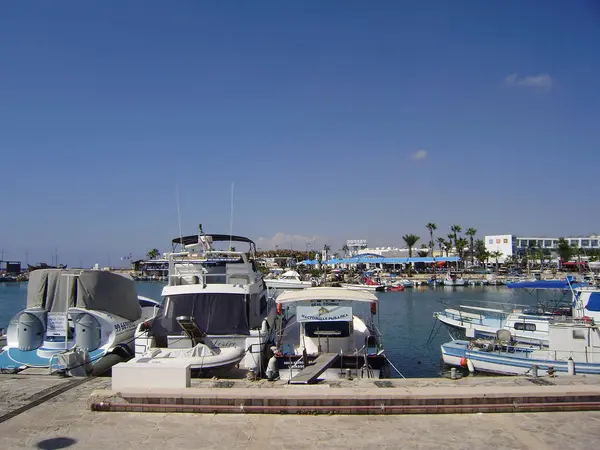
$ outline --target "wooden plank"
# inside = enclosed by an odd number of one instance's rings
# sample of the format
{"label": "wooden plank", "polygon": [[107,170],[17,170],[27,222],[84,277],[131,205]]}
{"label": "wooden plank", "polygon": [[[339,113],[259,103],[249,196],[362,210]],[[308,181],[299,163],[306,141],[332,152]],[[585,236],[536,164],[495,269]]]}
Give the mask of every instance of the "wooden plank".
{"label": "wooden plank", "polygon": [[316,358],[312,364],[305,367],[295,376],[288,382],[291,384],[310,384],[315,382],[321,374],[335,363],[339,358],[339,354],[335,353],[322,353]]}

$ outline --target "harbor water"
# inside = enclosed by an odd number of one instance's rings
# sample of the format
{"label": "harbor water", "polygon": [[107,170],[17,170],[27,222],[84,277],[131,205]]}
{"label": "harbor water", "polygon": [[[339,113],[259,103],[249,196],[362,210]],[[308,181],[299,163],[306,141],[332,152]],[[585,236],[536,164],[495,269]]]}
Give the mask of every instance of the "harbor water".
{"label": "harbor water", "polygon": [[[378,315],[379,326],[387,356],[405,377],[438,377],[444,370],[439,345],[450,340],[449,335],[445,328],[436,326],[433,332],[435,322],[433,313],[451,305],[482,303],[478,306],[498,308],[501,303],[513,305],[536,305],[536,298],[521,290],[510,290],[503,286],[493,286],[467,287],[448,287],[407,289],[403,292],[386,292],[377,294],[380,299]],[[13,316],[26,305],[27,283],[0,283],[0,327],[5,329]],[[163,284],[158,282],[137,282],[136,287],[139,294],[159,300]]]}

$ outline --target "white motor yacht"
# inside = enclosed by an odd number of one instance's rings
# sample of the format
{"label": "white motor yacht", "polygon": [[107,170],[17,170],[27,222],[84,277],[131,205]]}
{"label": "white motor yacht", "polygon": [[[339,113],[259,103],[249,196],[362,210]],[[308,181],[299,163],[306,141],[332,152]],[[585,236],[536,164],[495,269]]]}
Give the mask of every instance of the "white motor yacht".
{"label": "white motor yacht", "polygon": [[285,272],[277,278],[271,279],[265,279],[265,284],[266,282],[268,288],[273,289],[303,289],[315,286],[315,283],[312,281],[303,281],[300,276],[298,272],[291,270]]}
{"label": "white motor yacht", "polygon": [[[196,235],[173,239],[174,251],[166,256],[169,264],[168,285],[163,288],[163,308],[156,318],[139,326],[135,343],[136,357],[132,363],[148,362],[164,364],[175,363],[188,363],[192,371],[201,374],[227,371],[235,366],[258,373],[264,372],[265,351],[273,341],[273,326],[276,314],[275,305],[267,294],[267,289],[261,273],[256,267],[253,259],[256,251],[255,243],[246,237],[200,233]],[[232,244],[238,245],[249,244],[249,252],[234,251]],[[226,242],[228,250],[218,250],[212,246],[219,242]],[[183,251],[175,251],[177,247],[183,247]]]}
{"label": "white motor yacht", "polygon": [[302,382],[310,383],[320,379],[339,379],[345,377],[388,378],[391,374],[391,368],[383,349],[380,333],[375,325],[375,317],[377,313],[378,298],[371,292],[350,290],[343,288],[331,288],[318,287],[297,291],[286,291],[276,298],[278,315],[276,348],[275,353],[280,378],[293,383],[303,376],[303,370],[308,367],[315,366],[308,377]]}

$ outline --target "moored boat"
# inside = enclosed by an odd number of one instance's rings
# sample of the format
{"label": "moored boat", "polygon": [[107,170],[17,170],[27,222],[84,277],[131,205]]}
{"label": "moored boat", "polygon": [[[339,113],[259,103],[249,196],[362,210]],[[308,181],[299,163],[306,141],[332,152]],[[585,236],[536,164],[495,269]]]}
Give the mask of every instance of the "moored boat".
{"label": "moored boat", "polygon": [[133,338],[137,324],[152,317],[159,309],[159,303],[147,298],[138,298],[133,280],[128,277],[107,271],[85,270],[41,269],[31,272],[27,294],[27,306],[11,320],[6,333],[6,344],[0,356],[0,369],[18,371],[28,368],[47,368],[49,373],[58,371],[78,376],[100,373],[116,363],[130,359],[133,355]]}
{"label": "moored boat", "polygon": [[487,372],[508,375],[525,375],[536,369],[549,372],[554,372],[590,374],[600,374],[600,335],[598,326],[590,319],[555,318],[550,322],[548,336],[548,347],[544,348],[539,346],[517,344],[512,340],[509,332],[505,330],[500,330],[496,340],[477,340],[471,341],[457,340],[446,343],[441,346],[444,363],[455,366],[467,367],[473,372]]}
{"label": "moored boat", "polygon": [[[241,369],[257,373],[264,372],[266,352],[273,341],[273,325],[276,313],[274,304],[268,295],[267,289],[261,273],[257,270],[254,260],[256,249],[254,242],[246,237],[216,234],[208,235],[200,234],[173,239],[174,247],[182,246],[182,250],[166,254],[169,263],[168,284],[163,289],[164,306],[157,317],[139,326],[136,341],[136,357],[131,363],[187,364],[194,373],[205,375],[225,372],[236,366]],[[232,244],[249,246],[249,252],[232,250]],[[226,241],[228,250],[215,249],[213,244]]]}
{"label": "moored boat", "polygon": [[372,293],[365,291],[354,291],[343,288],[311,288],[301,291],[286,291],[276,298],[278,309],[277,335],[275,355],[280,378],[292,382],[308,367],[320,358],[326,358],[322,373],[315,374],[313,379],[339,379],[347,376],[373,378],[386,378],[391,376],[391,368],[384,351],[380,334],[374,322],[377,312],[378,298]]}
{"label": "moored boat", "polygon": [[276,278],[272,278],[270,279],[266,278],[265,282],[268,288],[273,289],[303,289],[317,285],[312,281],[306,281],[302,280],[299,273],[292,270],[288,270]]}

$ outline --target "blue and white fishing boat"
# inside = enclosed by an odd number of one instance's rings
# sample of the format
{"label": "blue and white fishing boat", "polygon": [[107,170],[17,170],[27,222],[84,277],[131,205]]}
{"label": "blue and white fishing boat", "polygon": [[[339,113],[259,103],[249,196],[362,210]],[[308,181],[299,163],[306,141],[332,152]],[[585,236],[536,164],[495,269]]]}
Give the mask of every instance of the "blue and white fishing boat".
{"label": "blue and white fishing boat", "polygon": [[551,319],[549,323],[548,347],[530,346],[514,343],[509,332],[505,330],[500,330],[496,340],[474,340],[470,341],[458,340],[442,344],[441,349],[444,363],[455,366],[468,367],[471,372],[486,372],[509,375],[522,375],[530,373],[535,367],[541,371],[589,374],[600,374],[600,334],[598,325],[591,318],[579,319],[561,317]]}
{"label": "blue and white fishing boat", "polygon": [[461,305],[434,313],[435,317],[448,328],[450,335],[453,339],[492,339],[496,337],[498,330],[508,330],[515,342],[519,343],[548,346],[549,321],[556,316],[572,316],[576,318],[593,317],[600,321],[600,312],[594,312],[595,305],[588,306],[588,298],[591,292],[597,292],[600,297],[600,290],[590,288],[587,283],[577,283],[573,277],[565,280],[537,281],[529,281],[506,284],[509,289],[523,289],[531,293],[542,291],[554,291],[560,295],[550,304],[541,305],[540,301],[535,309],[522,308],[509,310],[471,305]]}
{"label": "blue and white fishing boat", "polygon": [[6,335],[6,343],[0,354],[0,369],[17,372],[28,368],[47,369],[49,373],[59,371],[78,376],[100,373],[116,363],[130,359],[134,354],[133,350],[134,333],[137,325],[157,313],[161,305],[147,297],[137,297],[134,282],[131,278],[107,271],[86,270],[40,269],[30,273],[27,295],[27,306],[10,321]]}

